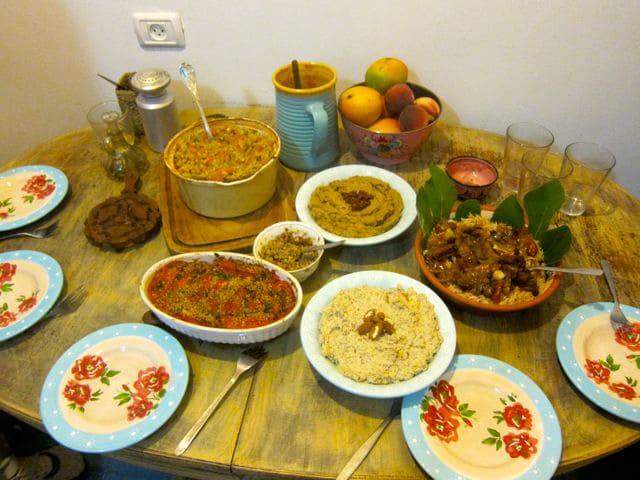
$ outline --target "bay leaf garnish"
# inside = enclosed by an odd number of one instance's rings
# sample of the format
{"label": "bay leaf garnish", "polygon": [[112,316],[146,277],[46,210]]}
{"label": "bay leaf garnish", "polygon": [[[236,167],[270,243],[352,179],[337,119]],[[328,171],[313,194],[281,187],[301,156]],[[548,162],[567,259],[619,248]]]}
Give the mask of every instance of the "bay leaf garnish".
{"label": "bay leaf garnish", "polygon": [[503,223],[509,225],[514,228],[523,228],[525,225],[524,212],[515,195],[509,195],[497,206],[490,220],[497,223]]}
{"label": "bay leaf garnish", "polygon": [[551,221],[564,202],[565,197],[563,187],[556,178],[527,193],[524,197],[524,204],[528,219],[528,227],[530,232],[535,239],[540,240],[542,235],[548,230]]}
{"label": "bay leaf garnish", "polygon": [[481,216],[481,204],[476,200],[474,199],[464,200],[456,210],[455,217],[456,220],[460,220],[472,216]]}
{"label": "bay leaf garnish", "polygon": [[428,238],[434,226],[443,218],[449,218],[453,205],[457,198],[457,191],[453,182],[446,174],[443,170],[434,165],[430,165],[429,169],[431,176],[422,186],[417,193],[416,200],[416,206],[420,225],[424,233],[424,239]]}

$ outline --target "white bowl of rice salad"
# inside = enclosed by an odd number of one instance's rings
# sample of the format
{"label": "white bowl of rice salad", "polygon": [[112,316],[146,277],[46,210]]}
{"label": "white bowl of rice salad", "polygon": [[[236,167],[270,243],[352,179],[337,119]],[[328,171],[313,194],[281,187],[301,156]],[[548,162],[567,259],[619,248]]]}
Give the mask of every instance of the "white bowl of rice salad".
{"label": "white bowl of rice salad", "polygon": [[265,205],[274,195],[277,185],[278,158],[280,150],[280,139],[275,130],[260,121],[241,118],[207,118],[213,135],[213,140],[209,141],[201,121],[193,124],[180,131],[170,141],[164,151],[165,164],[176,180],[182,199],[187,207],[199,214],[214,218],[229,218],[241,216],[254,211]]}

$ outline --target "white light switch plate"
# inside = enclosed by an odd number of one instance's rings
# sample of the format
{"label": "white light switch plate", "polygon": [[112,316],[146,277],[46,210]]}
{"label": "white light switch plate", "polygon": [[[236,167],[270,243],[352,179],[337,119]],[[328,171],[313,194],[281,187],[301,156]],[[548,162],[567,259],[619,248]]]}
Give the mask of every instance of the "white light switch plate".
{"label": "white light switch plate", "polygon": [[185,40],[183,27],[180,14],[176,12],[161,12],[159,13],[134,13],[133,18],[136,35],[141,46],[148,47],[185,48]]}

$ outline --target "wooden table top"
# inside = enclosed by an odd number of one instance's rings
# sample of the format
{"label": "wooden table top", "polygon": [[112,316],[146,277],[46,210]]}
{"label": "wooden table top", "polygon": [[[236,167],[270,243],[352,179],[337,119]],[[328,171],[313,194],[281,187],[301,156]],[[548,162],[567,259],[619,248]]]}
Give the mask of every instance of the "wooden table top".
{"label": "wooden table top", "polygon": [[[187,352],[192,374],[185,398],[169,421],[154,434],[134,446],[110,455],[130,462],[195,478],[224,478],[230,473],[257,477],[282,476],[288,478],[334,478],[355,451],[375,429],[388,412],[392,401],[361,398],[340,390],[322,379],[310,366],[301,347],[298,318],[290,330],[265,344],[270,356],[257,370],[239,381],[182,458],[173,454],[175,446],[234,372],[236,358],[243,347],[208,343],[173,332]],[[32,249],[49,254],[62,265],[68,292],[84,284],[90,292],[78,310],[70,315],[42,321],[16,337],[0,343],[0,408],[38,428],[43,428],[39,410],[39,396],[44,379],[59,356],[76,341],[94,331],[111,324],[149,320],[148,311],[138,295],[138,281],[149,266],[170,254],[162,234],[139,246],[120,252],[102,250],[88,243],[83,233],[83,223],[91,207],[120,191],[123,184],[108,180],[99,163],[100,152],[89,129],[82,129],[51,140],[3,166],[3,170],[21,165],[46,164],[62,169],[70,181],[70,192],[65,202],[49,216],[60,221],[58,234],[46,239],[18,238],[1,242],[1,251]],[[555,352],[555,334],[561,319],[580,304],[611,300],[604,278],[564,275],[559,291],[540,307],[521,313],[493,315],[477,314],[448,304],[457,328],[457,352],[493,356],[525,372],[542,388],[557,412],[562,429],[563,453],[558,472],[568,471],[624,448],[640,439],[640,426],[610,415],[587,400],[566,379]],[[614,268],[621,303],[640,305],[640,202],[615,184],[607,180],[590,213],[568,220],[574,239],[566,264],[598,267],[600,258],[607,258]],[[366,248],[346,247],[326,251],[318,271],[303,284],[304,304],[327,282],[346,273],[364,270],[391,270],[423,281],[412,248],[417,229],[416,224],[404,234],[386,243]],[[473,153],[485,157],[500,167],[504,140],[503,136],[452,125],[440,125],[411,162],[388,168],[402,176],[416,189],[424,183],[430,162],[443,163],[454,156]],[[363,479],[394,479],[429,478],[413,459],[403,437],[400,419],[395,419],[353,477]],[[141,192],[158,200],[162,157],[145,148],[152,167],[144,176]],[[210,110],[272,122],[273,110],[265,107]],[[342,163],[363,163],[342,135]],[[297,188],[311,175],[285,169]]]}

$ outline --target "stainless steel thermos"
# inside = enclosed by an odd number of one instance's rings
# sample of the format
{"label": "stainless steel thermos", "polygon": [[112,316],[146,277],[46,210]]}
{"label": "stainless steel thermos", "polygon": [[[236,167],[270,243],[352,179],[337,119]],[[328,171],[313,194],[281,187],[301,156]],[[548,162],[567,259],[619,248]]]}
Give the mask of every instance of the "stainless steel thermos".
{"label": "stainless steel thermos", "polygon": [[157,152],[162,152],[169,141],[181,128],[175,103],[175,96],[166,90],[171,81],[171,77],[166,71],[156,68],[150,68],[136,72],[131,78],[130,82],[131,86],[138,94],[136,98],[136,104],[141,117],[147,141],[151,149]]}

